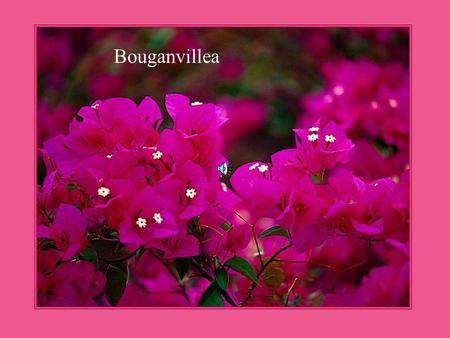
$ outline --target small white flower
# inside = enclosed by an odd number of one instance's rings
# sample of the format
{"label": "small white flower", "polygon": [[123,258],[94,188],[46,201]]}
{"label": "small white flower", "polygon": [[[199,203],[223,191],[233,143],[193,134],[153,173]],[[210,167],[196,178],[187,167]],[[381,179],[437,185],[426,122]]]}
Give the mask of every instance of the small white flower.
{"label": "small white flower", "polygon": [[334,135],[330,134],[329,135],[325,135],[325,141],[330,143],[334,143],[336,141],[336,137]]}
{"label": "small white flower", "polygon": [[320,137],[316,134],[311,134],[307,136],[308,140],[308,141],[313,142],[315,141]]}
{"label": "small white flower", "polygon": [[99,196],[105,197],[109,195],[110,193],[110,189],[106,187],[102,186],[104,187],[100,187],[97,192]]}
{"label": "small white flower", "polygon": [[310,132],[318,132],[319,131],[319,127],[312,127],[307,130]]}
{"label": "small white flower", "polygon": [[335,86],[333,90],[334,94],[337,96],[341,96],[344,92],[344,88],[341,86]]}
{"label": "small white flower", "polygon": [[399,105],[398,104],[397,100],[393,99],[389,99],[388,102],[390,107],[395,108]]}
{"label": "small white flower", "polygon": [[250,172],[251,171],[256,169],[259,165],[259,163],[255,163],[249,167]]}
{"label": "small white flower", "polygon": [[196,106],[204,104],[203,103],[199,101],[195,101],[191,103],[191,106]]}
{"label": "small white flower", "polygon": [[328,103],[334,102],[333,101],[333,97],[330,95],[328,94],[324,96],[324,101]]}
{"label": "small white flower", "polygon": [[222,182],[221,181],[222,190],[225,192],[229,191],[228,190],[228,188],[226,184]]}
{"label": "small white flower", "polygon": [[136,221],[136,225],[140,228],[145,228],[147,225],[147,220],[144,218],[139,217]]}
{"label": "small white flower", "polygon": [[156,160],[161,159],[161,158],[163,155],[164,154],[160,151],[158,150],[152,154],[154,160]]}
{"label": "small white flower", "polygon": [[371,101],[371,107],[374,109],[378,109],[378,105],[379,106],[377,101]]}
{"label": "small white flower", "polygon": [[153,218],[154,220],[157,224],[161,224],[163,221],[163,219],[160,213],[154,213]]}
{"label": "small white flower", "polygon": [[258,169],[259,171],[259,172],[263,173],[268,170],[269,166],[264,164],[262,165],[260,165]]}
{"label": "small white flower", "polygon": [[196,195],[197,193],[195,189],[193,188],[189,188],[191,189],[187,189],[186,192],[186,196],[189,198],[193,199]]}
{"label": "small white flower", "polygon": [[99,104],[97,103],[92,105],[91,104],[91,108],[95,110],[97,110],[99,108]]}
{"label": "small white flower", "polygon": [[107,159],[111,159],[113,155],[111,154],[107,154],[106,157]]}

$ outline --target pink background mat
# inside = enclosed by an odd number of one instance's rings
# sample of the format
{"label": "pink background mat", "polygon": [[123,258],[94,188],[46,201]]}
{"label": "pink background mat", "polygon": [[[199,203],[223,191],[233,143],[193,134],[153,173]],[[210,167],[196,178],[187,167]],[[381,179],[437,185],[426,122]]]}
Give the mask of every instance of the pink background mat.
{"label": "pink background mat", "polygon": [[[421,5],[408,1],[376,1],[368,4],[358,1],[337,1],[301,3],[297,1],[258,2],[250,3],[232,0],[221,3],[206,1],[186,1],[179,4],[143,1],[120,3],[81,0],[74,2],[59,2],[41,1],[37,3],[14,2],[2,8],[1,33],[2,48],[0,65],[2,104],[1,140],[3,155],[0,175],[2,183],[1,197],[2,225],[0,297],[1,311],[1,337],[131,337],[140,334],[154,337],[227,336],[279,337],[284,336],[407,337],[428,335],[432,337],[450,336],[444,317],[448,317],[449,282],[448,245],[450,230],[445,212],[448,208],[449,199],[444,189],[449,186],[446,177],[449,161],[447,144],[448,126],[448,63],[450,59],[447,21],[449,11],[435,1],[429,1]],[[279,26],[320,24],[324,25],[411,24],[412,30],[412,301],[409,309],[224,309],[57,309],[34,309],[34,204],[35,180],[34,133],[35,121],[34,30],[36,24],[119,25],[252,25]]]}

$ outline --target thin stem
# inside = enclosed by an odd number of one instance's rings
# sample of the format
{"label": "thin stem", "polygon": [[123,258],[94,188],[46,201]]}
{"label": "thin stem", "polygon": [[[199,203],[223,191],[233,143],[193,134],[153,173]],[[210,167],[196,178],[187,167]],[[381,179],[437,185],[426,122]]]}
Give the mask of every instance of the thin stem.
{"label": "thin stem", "polygon": [[[278,256],[283,252],[291,247],[292,247],[292,243],[291,243],[286,246],[285,246],[280,249],[263,264],[261,268],[257,274],[257,280],[260,280],[259,279],[265,270],[271,263],[275,261]],[[250,287],[248,291],[247,295],[243,302],[240,304],[243,306],[246,304],[251,297],[253,292],[257,285],[257,282],[253,282]]]}
{"label": "thin stem", "polygon": [[150,253],[163,264],[170,273],[174,276],[177,281],[177,282],[181,289],[182,294],[189,304],[190,304],[190,300],[185,288],[185,286],[182,282],[178,273],[178,272],[174,266],[170,264],[162,257],[153,250],[150,250]]}
{"label": "thin stem", "polygon": [[101,241],[114,242],[119,243],[120,241],[119,239],[115,238],[108,238],[101,236],[98,237],[90,239],[90,241]]}
{"label": "thin stem", "polygon": [[351,239],[355,239],[360,240],[374,242],[378,242],[384,240],[381,238],[368,238],[361,236],[354,236],[343,233],[334,233],[329,235],[330,237],[332,236],[343,237]]}
{"label": "thin stem", "polygon": [[318,281],[317,279],[312,279],[308,277],[304,277],[298,276],[297,278],[302,281],[310,283],[316,283],[320,286],[321,286],[323,290],[332,291],[333,289],[333,287],[330,287],[323,283]]}
{"label": "thin stem", "polygon": [[331,269],[337,269],[333,266],[321,263],[311,261],[305,260],[307,261],[286,260],[280,259],[276,259],[273,261],[278,262],[284,263],[301,264],[308,264],[315,265],[326,268]]}
{"label": "thin stem", "polygon": [[338,274],[335,278],[335,282],[347,272],[353,269],[363,265],[367,263],[367,261],[365,258],[363,261],[356,263],[346,268],[345,268],[341,271]]}
{"label": "thin stem", "polygon": [[[216,247],[214,252],[216,255],[218,251],[222,240],[224,235],[216,229],[207,225],[199,225],[199,228],[204,228],[209,229],[215,232],[219,235],[219,239],[217,242]],[[202,241],[201,244],[205,243],[212,240],[212,238],[209,238],[209,239]],[[227,232],[226,230],[225,233]]]}
{"label": "thin stem", "polygon": [[238,213],[234,210],[234,213],[247,224],[250,226],[253,238],[255,242],[257,250],[258,256],[261,266],[262,268],[264,264],[262,257],[259,245],[254,228],[254,226],[255,225],[251,224]]}
{"label": "thin stem", "polygon": [[298,280],[298,277],[296,277],[288,290],[286,297],[285,304],[283,305],[288,306],[289,300],[289,298]]}
{"label": "thin stem", "polygon": [[125,256],[116,258],[110,258],[98,257],[98,259],[108,263],[112,263],[123,262],[133,257],[135,254],[137,250],[135,251],[134,251]]}

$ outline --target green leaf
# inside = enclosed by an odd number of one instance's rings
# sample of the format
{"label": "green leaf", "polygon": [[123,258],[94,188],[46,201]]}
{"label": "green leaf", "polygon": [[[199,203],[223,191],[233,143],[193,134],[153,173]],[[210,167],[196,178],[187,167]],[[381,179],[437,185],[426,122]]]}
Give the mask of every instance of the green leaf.
{"label": "green leaf", "polygon": [[398,153],[398,149],[393,145],[386,144],[382,138],[375,140],[374,145],[375,148],[382,157],[387,158],[396,153],[397,151]]}
{"label": "green leaf", "polygon": [[135,257],[135,264],[137,264],[139,260],[142,256],[144,254],[145,250],[143,247],[140,247],[140,248],[136,250]]}
{"label": "green leaf", "polygon": [[318,172],[310,175],[311,181],[315,184],[319,185],[323,185],[327,183],[328,181],[328,174],[326,170],[324,169],[323,169]]}
{"label": "green leaf", "polygon": [[320,307],[324,299],[324,295],[323,293],[319,293],[317,297],[314,299],[313,306]]}
{"label": "green leaf", "polygon": [[214,265],[215,269],[219,269],[217,268],[221,267],[221,264],[217,256],[215,256],[213,257]]}
{"label": "green leaf", "polygon": [[219,286],[217,285],[216,281],[213,281],[203,293],[198,304],[198,306],[224,306],[224,303]]}
{"label": "green leaf", "polygon": [[323,270],[321,267],[318,267],[316,266],[309,269],[309,277],[314,280],[315,279],[316,279],[322,274]]}
{"label": "green leaf", "polygon": [[187,258],[176,258],[178,259],[174,259],[173,264],[175,267],[179,276],[180,280],[182,280],[188,271],[189,269],[189,262]]}
{"label": "green leaf", "polygon": [[54,240],[47,239],[43,238],[39,238],[37,243],[39,248],[43,250],[52,249],[56,249],[56,245],[54,241]]}
{"label": "green leaf", "polygon": [[240,273],[251,280],[257,283],[257,277],[255,272],[252,266],[244,259],[238,256],[235,256],[226,261],[224,265],[229,267],[235,271]]}
{"label": "green leaf", "polygon": [[123,294],[127,283],[127,274],[120,269],[112,265],[109,265],[106,271],[106,282],[104,290],[105,295],[111,305],[116,306]]}
{"label": "green leaf", "polygon": [[278,267],[274,266],[268,266],[268,268],[264,271],[263,278],[265,284],[274,288],[279,288],[285,279],[285,275],[284,270]]}
{"label": "green leaf", "polygon": [[259,234],[258,238],[263,238],[273,236],[277,236],[286,237],[284,238],[290,239],[290,235],[287,229],[284,228],[280,226],[273,226],[263,231]]}
{"label": "green leaf", "polygon": [[73,183],[68,183],[66,187],[68,191],[71,191],[77,189],[77,186]]}
{"label": "green leaf", "polygon": [[231,224],[227,222],[224,223],[219,226],[223,229],[223,230],[227,232],[228,231],[231,229]]}
{"label": "green leaf", "polygon": [[291,306],[298,307],[300,304],[301,299],[300,295],[298,295],[292,300],[291,305]]}
{"label": "green leaf", "polygon": [[321,306],[324,299],[324,294],[320,291],[314,291],[307,296],[307,303],[310,305],[317,307]]}
{"label": "green leaf", "polygon": [[316,184],[321,184],[321,182],[322,184],[321,177],[320,173],[315,173],[317,174],[311,174],[311,176],[310,177],[312,182]]}
{"label": "green leaf", "polygon": [[79,253],[81,259],[88,261],[92,263],[96,266],[98,261],[97,253],[93,247],[90,246],[83,251]]}
{"label": "green leaf", "polygon": [[221,289],[226,290],[228,285],[228,279],[229,281],[228,273],[225,268],[220,268],[215,270],[215,279],[218,285]]}
{"label": "green leaf", "polygon": [[199,222],[199,217],[194,217],[188,220],[188,222],[187,227],[188,225],[188,234],[195,235],[193,236],[199,237],[200,235],[200,230],[198,222]]}

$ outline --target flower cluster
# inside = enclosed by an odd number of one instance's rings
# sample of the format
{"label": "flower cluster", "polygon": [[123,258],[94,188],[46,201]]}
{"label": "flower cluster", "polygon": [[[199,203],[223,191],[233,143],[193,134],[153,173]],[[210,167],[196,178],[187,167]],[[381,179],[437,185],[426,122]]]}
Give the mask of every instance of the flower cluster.
{"label": "flower cluster", "polygon": [[[180,94],[166,95],[166,108],[174,126],[162,128],[164,122],[158,105],[148,96],[138,105],[129,99],[119,98],[96,101],[90,106],[82,107],[70,125],[68,134],[55,136],[45,142],[41,150],[47,173],[42,185],[38,187],[38,276],[37,280],[38,306],[189,306],[194,305],[231,306],[408,305],[409,267],[409,186],[408,169],[398,176],[373,179],[367,175],[355,175],[352,162],[358,150],[350,136],[363,127],[372,137],[380,137],[402,149],[405,136],[391,128],[374,130],[372,125],[356,116],[340,118],[329,114],[339,112],[339,102],[334,110],[321,106],[320,117],[306,127],[294,130],[295,147],[274,153],[269,162],[255,161],[241,165],[230,176],[228,160],[222,154],[222,130],[228,120],[226,109],[213,104],[194,101]],[[393,93],[384,98],[381,93],[377,101],[385,114],[393,114],[392,109],[401,107],[404,101]],[[337,100],[359,90],[359,84],[342,83],[340,87],[333,83],[333,96]],[[392,107],[389,100],[396,100],[398,106]],[[355,97],[349,99],[358,107]],[[318,112],[310,110],[311,117]]]}
{"label": "flower cluster", "polygon": [[342,60],[326,62],[322,66],[322,70],[326,84],[320,92],[300,98],[305,114],[300,114],[297,123],[299,127],[306,127],[320,118],[323,122],[334,121],[351,137],[355,144],[356,154],[350,166],[358,175],[371,179],[389,176],[400,176],[408,165],[409,155],[409,76],[406,70],[398,63],[392,63],[382,66],[363,59],[354,61]]}
{"label": "flower cluster", "polygon": [[[39,213],[38,238],[46,241],[42,245],[54,247],[61,262],[78,262],[86,249],[94,249],[92,243],[116,241],[123,246],[122,251],[133,252],[140,248],[157,250],[166,258],[199,256],[199,239],[192,234],[187,227],[188,221],[208,211],[213,212],[230,198],[221,196],[223,189],[217,167],[226,160],[221,155],[222,139],[218,129],[226,120],[222,110],[213,104],[193,102],[181,95],[167,95],[166,106],[174,125],[173,129],[159,130],[162,120],[160,109],[153,100],[147,97],[138,106],[129,99],[112,99],[94,102],[91,106],[80,109],[77,118],[70,125],[69,135],[58,135],[44,143],[43,151],[48,173],[38,193]],[[111,254],[104,262],[118,258]],[[62,306],[66,300],[61,298]],[[47,278],[53,278],[53,272]]]}

